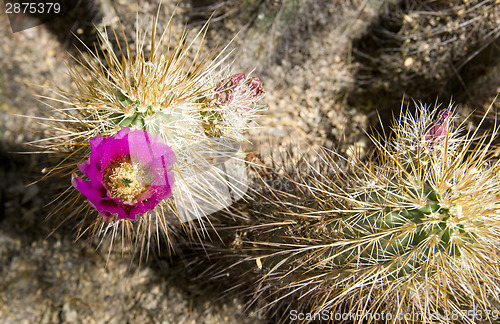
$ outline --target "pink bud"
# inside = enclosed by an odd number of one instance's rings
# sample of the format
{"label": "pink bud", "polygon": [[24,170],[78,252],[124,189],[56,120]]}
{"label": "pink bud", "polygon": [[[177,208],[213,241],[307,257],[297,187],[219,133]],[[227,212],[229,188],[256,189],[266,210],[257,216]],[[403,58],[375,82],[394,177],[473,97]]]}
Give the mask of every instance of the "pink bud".
{"label": "pink bud", "polygon": [[255,98],[261,95],[265,92],[262,86],[262,82],[256,77],[252,77],[249,87],[249,93]]}
{"label": "pink bud", "polygon": [[216,99],[217,104],[224,104],[230,102],[233,98],[233,92],[242,80],[246,78],[246,75],[242,73],[238,73],[230,77],[227,81],[223,82],[220,86],[215,89],[217,98]]}
{"label": "pink bud", "polygon": [[449,117],[450,119],[451,114],[450,110],[446,109],[441,111],[437,119],[433,122],[425,129],[424,134],[424,141],[432,146],[444,141],[446,138],[448,131]]}
{"label": "pink bud", "polygon": [[246,83],[246,88],[243,96],[245,99],[240,102],[237,110],[241,112],[249,111],[255,107],[256,103],[262,96],[265,92],[263,88],[260,80],[256,77],[252,77],[251,81]]}

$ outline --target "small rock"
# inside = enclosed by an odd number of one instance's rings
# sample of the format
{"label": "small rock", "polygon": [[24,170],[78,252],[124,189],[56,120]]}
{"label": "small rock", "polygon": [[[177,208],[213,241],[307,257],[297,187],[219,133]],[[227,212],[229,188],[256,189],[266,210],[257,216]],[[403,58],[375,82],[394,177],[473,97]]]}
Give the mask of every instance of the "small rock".
{"label": "small rock", "polygon": [[78,321],[78,315],[76,311],[76,310],[73,309],[67,301],[63,306],[62,308],[62,312],[61,316],[64,323],[77,323]]}

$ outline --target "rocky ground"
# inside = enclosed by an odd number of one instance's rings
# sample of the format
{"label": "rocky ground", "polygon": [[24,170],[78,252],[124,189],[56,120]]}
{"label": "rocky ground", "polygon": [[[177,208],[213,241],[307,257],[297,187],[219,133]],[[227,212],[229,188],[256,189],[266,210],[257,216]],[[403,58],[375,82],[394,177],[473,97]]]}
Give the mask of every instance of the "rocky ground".
{"label": "rocky ground", "polygon": [[[462,117],[477,109],[479,115],[486,109],[500,90],[498,55],[500,16],[499,1],[483,1],[283,0],[241,1],[193,0],[179,2],[163,1],[160,11],[160,23],[165,23],[175,9],[173,30],[179,32],[184,26],[196,30],[215,11],[207,38],[209,49],[233,39],[231,47],[235,49],[233,69],[239,72],[252,72],[262,80],[267,93],[265,99],[268,110],[258,121],[261,126],[250,131],[251,144],[245,150],[259,153],[266,164],[270,154],[292,148],[292,154],[324,145],[346,152],[352,147],[367,149],[371,146],[364,132],[379,128],[378,113],[385,124],[390,123],[390,116],[399,109],[403,96],[433,104],[437,97],[446,106],[452,96]],[[97,243],[81,239],[75,242],[75,223],[46,218],[51,208],[45,206],[59,189],[56,180],[27,185],[38,179],[51,157],[46,155],[12,153],[34,150],[22,144],[45,137],[48,128],[33,117],[42,116],[47,109],[35,96],[56,96],[48,89],[57,86],[68,90],[73,86],[66,73],[65,61],[72,65],[71,55],[78,55],[70,29],[89,46],[95,39],[91,25],[114,26],[120,18],[126,32],[133,38],[137,12],[140,24],[147,26],[157,11],[158,1],[141,1],[139,6],[133,0],[100,0],[81,7],[68,18],[12,33],[6,14],[0,12],[0,273],[0,323],[252,323],[265,321],[265,315],[255,311],[245,311],[242,300],[228,296],[219,299],[219,292],[205,290],[202,280],[193,280],[186,275],[182,256],[139,262],[121,254],[118,249],[97,248]],[[33,17],[22,17],[27,24]]]}

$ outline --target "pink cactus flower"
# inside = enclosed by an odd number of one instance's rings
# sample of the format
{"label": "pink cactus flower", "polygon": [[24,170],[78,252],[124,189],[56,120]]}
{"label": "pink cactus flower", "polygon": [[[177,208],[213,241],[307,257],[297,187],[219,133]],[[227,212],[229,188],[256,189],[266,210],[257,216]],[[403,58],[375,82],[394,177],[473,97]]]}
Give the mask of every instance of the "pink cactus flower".
{"label": "pink cactus flower", "polygon": [[149,133],[143,130],[132,130],[127,127],[117,132],[116,136],[104,137],[100,136],[90,139],[91,153],[88,160],[77,165],[79,169],[89,180],[84,180],[73,173],[72,178],[72,185],[84,195],[92,206],[107,220],[127,218],[135,219],[137,215],[143,214],[153,209],[163,200],[171,196],[174,179],[171,167],[176,161],[175,155],[171,148],[163,142],[159,135]]}

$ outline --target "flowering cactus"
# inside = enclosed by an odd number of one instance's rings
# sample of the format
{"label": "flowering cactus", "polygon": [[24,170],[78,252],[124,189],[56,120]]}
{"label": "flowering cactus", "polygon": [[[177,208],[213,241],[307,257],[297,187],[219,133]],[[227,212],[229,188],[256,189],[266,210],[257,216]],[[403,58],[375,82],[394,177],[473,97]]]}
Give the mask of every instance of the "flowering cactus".
{"label": "flowering cactus", "polygon": [[238,232],[230,250],[218,246],[212,256],[223,255],[222,260],[239,255],[232,265],[221,270],[225,275],[232,274],[249,283],[254,295],[267,297],[269,309],[281,310],[282,319],[297,319],[307,322],[313,319],[329,322],[457,322],[468,323],[497,321],[500,317],[500,177],[500,163],[493,155],[492,142],[498,132],[496,128],[491,131],[491,136],[479,136],[477,132],[462,134],[461,127],[453,128],[454,113],[451,108],[442,110],[435,119],[436,111],[418,105],[418,115],[415,119],[410,113],[403,114],[394,126],[394,137],[385,145],[374,139],[377,150],[377,159],[359,164],[354,171],[346,171],[342,161],[334,162],[340,155],[325,151],[313,162],[305,162],[305,169],[298,165],[286,173],[295,177],[281,180],[290,184],[288,191],[270,190],[268,206],[271,210],[256,210],[255,215],[270,215],[252,220],[252,226]]}
{"label": "flowering cactus", "polygon": [[[176,44],[171,44],[169,34],[164,32],[158,40],[155,20],[150,44],[146,45],[143,40],[137,38],[134,52],[125,37],[125,47],[110,41],[106,32],[99,33],[100,51],[83,55],[79,66],[69,66],[70,74],[76,86],[76,91],[55,91],[61,96],[57,101],[65,104],[65,108],[51,107],[53,116],[47,119],[55,126],[56,134],[39,142],[46,151],[60,154],[64,161],[47,172],[46,177],[60,173],[71,174],[73,187],[65,191],[53,213],[57,214],[69,207],[74,214],[86,210],[81,229],[99,235],[111,232],[111,237],[125,237],[147,246],[150,238],[163,239],[170,243],[176,233],[193,225],[192,220],[197,220],[215,211],[225,208],[246,193],[246,173],[240,143],[246,140],[243,134],[263,107],[257,103],[265,93],[259,80],[241,73],[233,74],[221,65],[226,57],[221,52],[203,53],[205,25],[193,40],[189,41],[185,31]],[[79,172],[90,179],[85,181]],[[118,55],[112,48],[119,48]]]}

